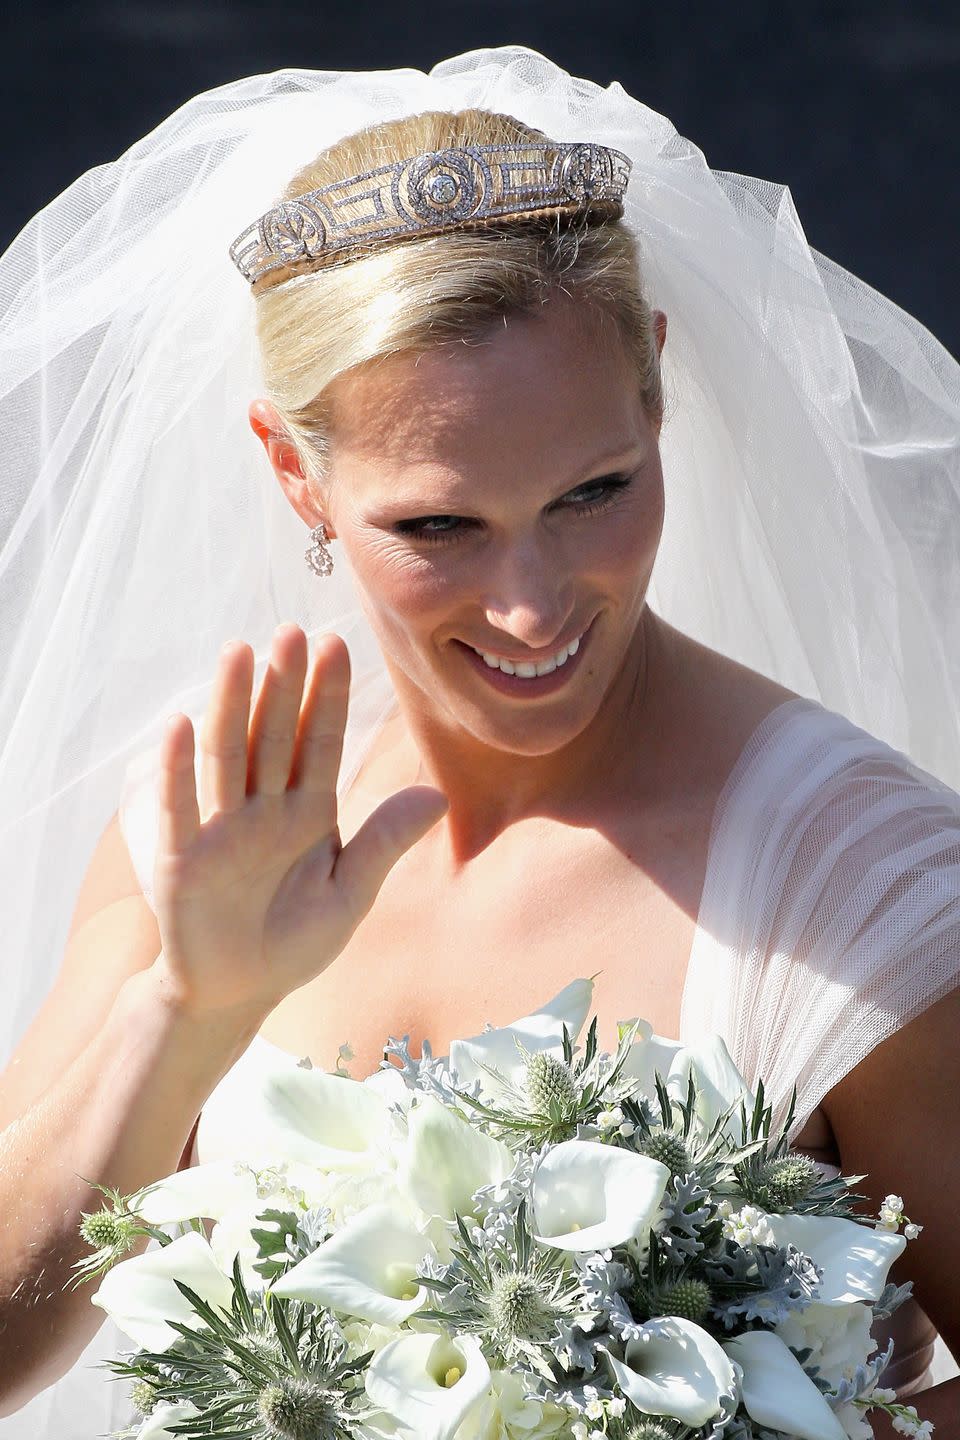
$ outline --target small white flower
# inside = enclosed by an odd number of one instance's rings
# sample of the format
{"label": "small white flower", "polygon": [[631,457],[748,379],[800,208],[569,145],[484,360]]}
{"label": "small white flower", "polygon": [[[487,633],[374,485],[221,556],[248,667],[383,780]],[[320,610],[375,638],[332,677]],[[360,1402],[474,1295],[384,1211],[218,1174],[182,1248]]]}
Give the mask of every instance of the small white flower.
{"label": "small white flower", "polygon": [[744,1206],[739,1210],[734,1210],[728,1199],[720,1204],[719,1211],[723,1224],[723,1233],[726,1238],[732,1239],[738,1244],[745,1247],[752,1244],[765,1245],[776,1244],[768,1216],[756,1207],[749,1205]]}
{"label": "small white flower", "polygon": [[571,1427],[572,1434],[575,1440],[587,1440],[588,1434],[588,1430],[586,1424],[581,1421],[574,1421]]}
{"label": "small white flower", "polygon": [[594,1399],[588,1403],[584,1412],[587,1418],[591,1420],[599,1420],[603,1418],[604,1412],[604,1404],[602,1400],[598,1399]]}
{"label": "small white flower", "polygon": [[887,1195],[883,1202],[883,1208],[890,1210],[891,1212],[899,1214],[903,1208],[903,1198],[894,1194]]}
{"label": "small white flower", "polygon": [[606,1440],[605,1432],[601,1429],[594,1429],[589,1432],[589,1440]]}
{"label": "small white flower", "polygon": [[897,1394],[896,1389],[876,1386],[873,1390],[870,1397],[880,1403],[894,1403],[897,1399]]}
{"label": "small white flower", "polygon": [[617,1418],[622,1417],[626,1409],[626,1401],[621,1397],[613,1397],[607,1403],[608,1412],[612,1417]]}
{"label": "small white flower", "polygon": [[597,1122],[599,1127],[602,1131],[612,1129],[620,1126],[624,1121],[624,1116],[620,1106],[616,1106],[610,1109],[602,1111],[598,1113]]}
{"label": "small white flower", "polygon": [[910,1221],[905,1227],[904,1232],[905,1237],[909,1240],[913,1240],[917,1238],[924,1227]]}

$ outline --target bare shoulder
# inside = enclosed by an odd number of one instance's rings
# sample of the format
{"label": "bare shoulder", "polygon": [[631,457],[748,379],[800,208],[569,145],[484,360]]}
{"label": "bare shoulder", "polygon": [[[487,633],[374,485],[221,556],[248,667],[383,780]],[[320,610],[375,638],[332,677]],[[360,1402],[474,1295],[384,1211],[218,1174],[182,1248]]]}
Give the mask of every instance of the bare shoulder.
{"label": "bare shoulder", "polygon": [[670,729],[677,751],[701,762],[719,789],[752,735],[769,714],[788,701],[803,698],[795,691],[660,621],[666,644],[670,647],[677,684]]}
{"label": "bare shoulder", "polygon": [[160,952],[161,944],[156,918],[142,892],[115,813],[97,841],[77,897],[60,970],[49,993],[17,1047],[0,1080],[0,1128],[10,1123],[41,1095],[88,1042],[109,1011],[123,982],[137,971],[147,968]]}

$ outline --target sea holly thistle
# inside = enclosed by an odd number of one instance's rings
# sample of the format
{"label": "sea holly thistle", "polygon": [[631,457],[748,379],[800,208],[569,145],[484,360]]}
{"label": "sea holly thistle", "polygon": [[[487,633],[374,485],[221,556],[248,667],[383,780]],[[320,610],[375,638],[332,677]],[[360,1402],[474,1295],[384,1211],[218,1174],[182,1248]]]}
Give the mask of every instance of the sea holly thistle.
{"label": "sea holly thistle", "polygon": [[109,1204],[94,1212],[81,1212],[80,1234],[94,1253],[75,1261],[72,1268],[77,1272],[64,1288],[71,1289],[108,1271],[132,1249],[139,1238],[154,1239],[163,1246],[169,1243],[171,1238],[164,1230],[143,1221],[130,1206],[130,1199],[117,1190],[93,1181],[84,1181],[106,1198]]}
{"label": "sea holly thistle", "polygon": [[233,1267],[233,1292],[230,1314],[212,1308],[188,1286],[177,1281],[177,1287],[202,1323],[196,1328],[172,1321],[168,1322],[181,1338],[163,1352],[140,1351],[130,1359],[106,1362],[115,1375],[134,1381],[139,1394],[146,1399],[148,1386],[152,1403],[190,1403],[199,1413],[193,1418],[166,1422],[167,1432],[197,1440],[351,1440],[358,1424],[372,1413],[363,1388],[362,1374],[372,1353],[350,1359],[342,1332],[330,1313],[308,1304],[246,1293],[237,1257]]}
{"label": "sea holly thistle", "polygon": [[694,1072],[690,1069],[684,1099],[671,1095],[661,1074],[655,1074],[655,1097],[632,1096],[620,1101],[629,1134],[615,1133],[611,1142],[633,1150],[666,1165],[677,1181],[691,1176],[703,1192],[711,1191],[721,1193],[733,1183],[737,1165],[765,1143],[762,1137],[754,1136],[739,1145],[729,1132],[728,1125],[740,1102],[721,1112],[706,1129],[697,1114],[698,1088]]}
{"label": "sea holly thistle", "polygon": [[595,1316],[589,1313],[579,1281],[564,1253],[534,1242],[527,1227],[525,1202],[521,1202],[511,1227],[486,1231],[457,1217],[457,1237],[452,1241],[453,1257],[447,1265],[422,1264],[418,1274],[419,1283],[439,1296],[435,1307],[417,1310],[417,1321],[433,1320],[478,1337],[486,1354],[507,1365],[518,1365],[553,1383],[560,1369],[555,1352],[558,1323],[582,1322],[591,1327]]}
{"label": "sea holly thistle", "polygon": [[740,1158],[735,1166],[735,1188],[748,1202],[769,1213],[807,1213],[866,1221],[855,1210],[855,1205],[867,1198],[851,1190],[865,1175],[825,1178],[816,1164],[806,1156],[792,1153],[788,1136],[795,1116],[797,1092],[794,1086],[786,1118],[776,1139],[771,1142],[772,1106],[765,1105],[763,1082],[758,1080],[756,1102],[748,1123],[744,1108],[741,1120],[756,1143],[751,1153]]}
{"label": "sea holly thistle", "polygon": [[620,1080],[641,1021],[634,1021],[622,1030],[614,1058],[598,1050],[596,1017],[589,1027],[582,1054],[577,1055],[568,1026],[564,1023],[562,1031],[562,1058],[548,1051],[529,1052],[518,1039],[517,1048],[524,1062],[522,1086],[516,1084],[494,1067],[480,1061],[478,1066],[496,1082],[497,1092],[505,1097],[506,1105],[481,1100],[478,1081],[468,1089],[449,1084],[449,1096],[490,1134],[515,1148],[558,1143],[596,1130],[600,1112],[620,1102],[636,1082]]}

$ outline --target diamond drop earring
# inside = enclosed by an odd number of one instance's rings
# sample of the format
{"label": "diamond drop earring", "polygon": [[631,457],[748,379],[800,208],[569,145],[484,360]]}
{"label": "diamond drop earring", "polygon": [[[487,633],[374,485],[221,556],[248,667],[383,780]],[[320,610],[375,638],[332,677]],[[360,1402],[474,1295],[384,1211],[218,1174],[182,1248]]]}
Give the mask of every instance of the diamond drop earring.
{"label": "diamond drop earring", "polygon": [[328,576],[333,572],[333,558],[328,545],[329,538],[324,523],[320,522],[310,533],[312,543],[311,547],[305,554],[308,563],[315,574],[321,577]]}

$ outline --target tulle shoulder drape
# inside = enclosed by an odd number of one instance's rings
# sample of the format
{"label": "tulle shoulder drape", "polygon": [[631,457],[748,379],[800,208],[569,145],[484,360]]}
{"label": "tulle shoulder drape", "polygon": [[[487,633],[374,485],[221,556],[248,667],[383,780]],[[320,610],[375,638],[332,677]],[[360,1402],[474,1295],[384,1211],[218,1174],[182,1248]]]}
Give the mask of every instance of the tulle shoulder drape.
{"label": "tulle shoulder drape", "polygon": [[960,984],[960,795],[893,748],[835,713],[801,699],[774,710],[750,739],[717,803],[698,933],[682,1005],[682,1039],[719,1031],[748,1080],[760,1076],[778,1115],[784,1114],[794,1085],[798,1087],[794,1136],[832,1087],[881,1042]]}

